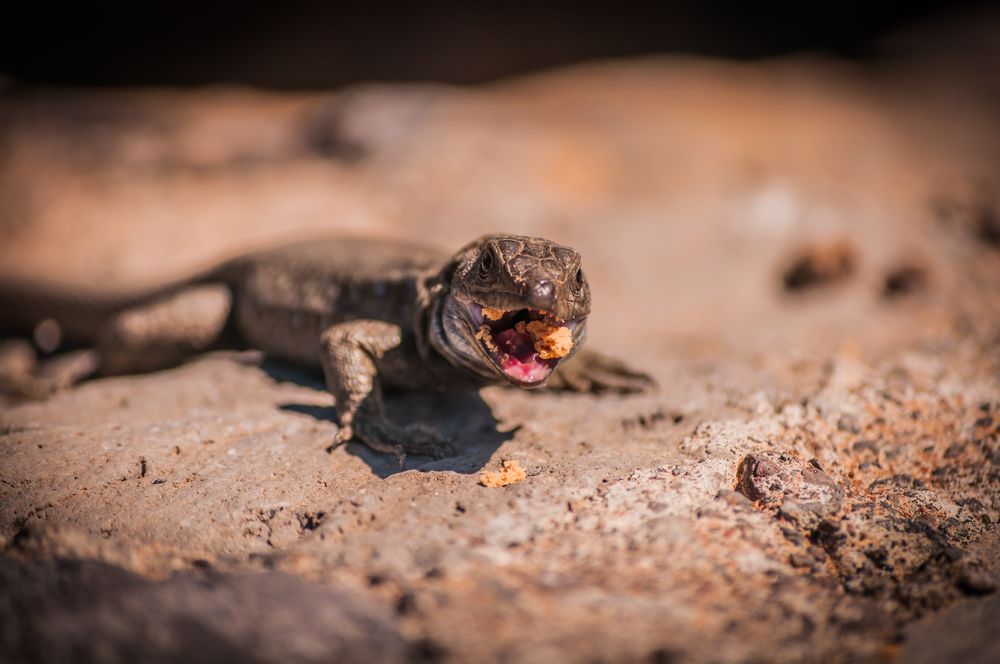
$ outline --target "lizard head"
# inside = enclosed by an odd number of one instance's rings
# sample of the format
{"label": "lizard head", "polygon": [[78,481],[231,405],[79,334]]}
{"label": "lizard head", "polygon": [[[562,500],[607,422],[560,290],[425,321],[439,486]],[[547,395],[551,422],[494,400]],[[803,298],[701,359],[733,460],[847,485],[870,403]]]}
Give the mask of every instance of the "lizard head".
{"label": "lizard head", "polygon": [[559,363],[574,353],[584,341],[587,317],[590,311],[590,290],[582,269],[580,255],[572,249],[540,238],[511,235],[490,235],[478,239],[460,250],[439,277],[443,289],[439,307],[438,333],[433,341],[440,351],[476,373],[494,380],[499,378],[519,387],[532,388],[541,386]]}

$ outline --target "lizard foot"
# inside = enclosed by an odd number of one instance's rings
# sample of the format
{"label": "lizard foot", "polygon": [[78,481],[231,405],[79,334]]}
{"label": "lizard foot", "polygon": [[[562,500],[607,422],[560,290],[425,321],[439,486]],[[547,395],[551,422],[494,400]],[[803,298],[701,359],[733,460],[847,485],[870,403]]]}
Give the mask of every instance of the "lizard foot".
{"label": "lizard foot", "polygon": [[565,364],[558,367],[548,382],[549,388],[553,390],[600,394],[625,394],[646,393],[654,390],[657,386],[656,381],[647,374],[631,368],[621,361],[594,351],[582,350]]}
{"label": "lizard foot", "polygon": [[89,350],[71,351],[39,363],[33,348],[28,342],[14,339],[0,343],[0,391],[20,397],[32,399],[44,399],[79,382],[97,371],[98,359],[97,351]]}
{"label": "lizard foot", "polygon": [[327,453],[331,453],[336,449],[348,443],[354,436],[353,428],[350,425],[342,424],[335,435],[332,443],[324,449]]}

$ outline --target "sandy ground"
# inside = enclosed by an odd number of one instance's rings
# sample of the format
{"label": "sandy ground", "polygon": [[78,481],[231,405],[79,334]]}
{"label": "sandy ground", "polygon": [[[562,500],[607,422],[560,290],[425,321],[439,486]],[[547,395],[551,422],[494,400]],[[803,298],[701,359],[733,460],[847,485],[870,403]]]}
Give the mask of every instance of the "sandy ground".
{"label": "sandy ground", "polygon": [[[457,441],[457,456],[436,461],[413,456],[404,469],[356,444],[325,454],[336,427],[320,378],[250,352],[220,352],[162,373],[91,381],[43,402],[0,402],[0,652],[8,661],[135,660],[652,662],[850,661],[996,661],[1000,561],[1000,95],[964,70],[926,62],[890,63],[871,70],[810,58],[748,64],[663,58],[589,65],[477,88],[371,85],[327,95],[279,95],[240,89],[114,92],[44,91],[0,95],[0,279],[32,278],[96,289],[122,289],[164,281],[248,248],[334,230],[416,238],[452,247],[494,229],[541,235],[579,248],[595,293],[589,344],[649,370],[661,384],[657,393],[629,398],[532,394],[492,387],[477,394],[394,394],[387,404],[395,419],[429,423]],[[525,481],[498,490],[479,485],[479,473],[513,459],[528,471]]]}

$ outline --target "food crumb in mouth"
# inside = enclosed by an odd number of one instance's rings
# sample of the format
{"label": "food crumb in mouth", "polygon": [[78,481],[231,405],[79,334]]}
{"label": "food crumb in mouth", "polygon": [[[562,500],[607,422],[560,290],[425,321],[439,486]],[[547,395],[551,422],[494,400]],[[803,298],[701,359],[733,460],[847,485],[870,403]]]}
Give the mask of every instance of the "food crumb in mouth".
{"label": "food crumb in mouth", "polygon": [[489,321],[499,310],[484,308],[483,322],[473,336],[492,356],[492,361],[505,376],[523,386],[541,384],[553,369],[557,361],[569,355],[573,349],[574,343],[571,329],[560,320],[540,310],[527,310],[513,315],[545,315],[544,319],[520,320],[508,328],[503,321],[513,312],[501,312],[500,321]]}
{"label": "food crumb in mouth", "polygon": [[505,311],[483,306],[481,309],[484,317],[490,320],[497,321],[505,315]]}
{"label": "food crumb in mouth", "polygon": [[572,334],[567,326],[553,326],[541,321],[537,320],[526,323],[520,321],[515,328],[520,332],[526,332],[531,336],[536,350],[542,359],[555,359],[565,357],[572,350],[573,344]]}
{"label": "food crumb in mouth", "polygon": [[499,472],[489,471],[483,471],[480,476],[480,483],[484,486],[490,488],[500,488],[521,482],[526,478],[526,471],[522,468],[517,460],[504,460],[502,463],[502,468]]}
{"label": "food crumb in mouth", "polygon": [[491,329],[484,323],[475,334],[476,339],[484,342],[487,347],[496,352],[500,351],[493,342]]}

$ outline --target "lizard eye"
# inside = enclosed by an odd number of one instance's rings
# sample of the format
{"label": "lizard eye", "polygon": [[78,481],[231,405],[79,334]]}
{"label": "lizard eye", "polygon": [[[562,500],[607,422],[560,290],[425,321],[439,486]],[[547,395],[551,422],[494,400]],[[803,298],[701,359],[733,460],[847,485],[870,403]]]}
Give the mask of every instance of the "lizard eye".
{"label": "lizard eye", "polygon": [[585,278],[583,273],[582,268],[577,270],[575,277],[575,284],[577,289],[582,288],[585,282]]}

